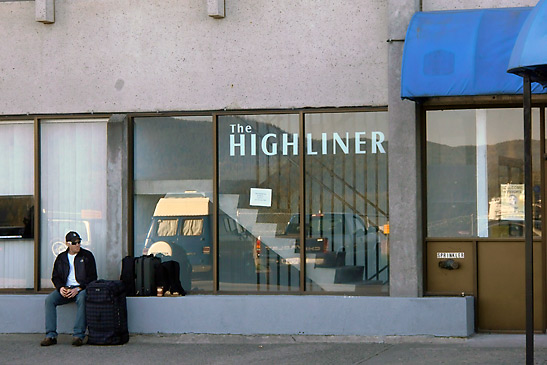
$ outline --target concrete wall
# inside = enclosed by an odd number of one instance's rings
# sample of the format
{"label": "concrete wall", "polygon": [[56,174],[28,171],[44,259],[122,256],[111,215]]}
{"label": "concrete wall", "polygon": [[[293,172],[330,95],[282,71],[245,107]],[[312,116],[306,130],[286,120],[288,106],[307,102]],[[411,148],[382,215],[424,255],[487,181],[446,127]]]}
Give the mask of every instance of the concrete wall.
{"label": "concrete wall", "polygon": [[129,202],[131,192],[129,190],[129,158],[128,154],[129,148],[129,122],[126,114],[116,114],[111,116],[107,124],[107,229],[106,236],[109,241],[105,244],[106,252],[106,271],[102,273],[101,278],[118,279],[120,274],[120,265],[122,258],[128,255],[129,239],[128,241]]}
{"label": "concrete wall", "polygon": [[443,0],[422,0],[423,11],[453,10],[462,9],[489,8],[521,7],[534,6],[538,3],[538,0],[453,0],[449,1]]}
{"label": "concrete wall", "polygon": [[[474,332],[473,297],[418,298],[312,296],[214,296],[197,295],[182,297],[161,298],[155,297],[128,297],[128,311],[129,329],[131,333],[196,333],[219,334],[290,334],[323,335],[397,335],[468,336]],[[1,295],[0,300],[0,333],[44,333],[44,305],[45,295]],[[72,333],[76,305],[71,304],[59,307],[59,333]]]}
{"label": "concrete wall", "polygon": [[389,100],[389,203],[390,225],[390,295],[405,297],[420,297],[423,293],[423,267],[422,250],[423,244],[421,190],[421,151],[419,123],[416,117],[416,108],[415,103],[407,100],[401,100],[400,94],[401,72],[402,57],[406,30],[413,14],[420,9],[418,0],[389,0],[389,35],[392,40],[389,44],[389,86],[388,90]]}
{"label": "concrete wall", "polygon": [[55,0],[55,23],[45,24],[35,21],[35,2],[0,2],[0,55],[0,115],[18,114],[152,111],[257,108],[277,108],[335,106],[374,106],[387,104],[387,40],[386,2],[382,0],[290,1],[279,2],[266,0],[226,0],[226,18],[217,20],[207,15],[207,1],[151,0]]}

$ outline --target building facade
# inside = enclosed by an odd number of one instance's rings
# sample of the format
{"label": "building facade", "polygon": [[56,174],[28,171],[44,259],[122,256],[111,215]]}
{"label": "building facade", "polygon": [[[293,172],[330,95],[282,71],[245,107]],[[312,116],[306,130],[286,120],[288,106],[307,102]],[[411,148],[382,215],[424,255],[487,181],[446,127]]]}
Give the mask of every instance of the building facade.
{"label": "building facade", "polygon": [[[26,302],[40,310],[44,295],[53,287],[50,278],[53,260],[64,248],[64,234],[75,229],[96,258],[101,279],[119,279],[122,257],[153,253],[179,262],[188,272],[188,296],[167,303],[165,298],[130,298],[133,332],[396,334],[468,335],[476,330],[522,330],[519,317],[503,323],[504,311],[490,318],[491,308],[499,303],[502,286],[515,279],[513,295],[519,298],[519,273],[502,269],[495,260],[515,264],[522,241],[522,97],[516,92],[488,95],[401,97],[401,75],[407,32],[412,17],[417,13],[534,7],[537,0],[474,1],[378,0],[323,2],[212,1],[192,2],[41,0],[0,2],[1,55],[0,142],[5,152],[0,159],[5,172],[1,181],[0,304],[6,308]],[[545,187],[543,163],[545,99],[539,89],[534,108],[535,214],[539,267],[545,267],[541,199]],[[0,315],[7,332],[38,332],[35,321]],[[537,329],[546,330],[545,273],[539,269]],[[185,317],[178,312],[196,313],[206,307],[210,315]],[[151,319],[160,312],[169,313],[158,326]],[[519,311],[520,299],[513,299],[514,311]],[[316,323],[324,315],[327,327]],[[397,319],[388,326],[382,318]]]}

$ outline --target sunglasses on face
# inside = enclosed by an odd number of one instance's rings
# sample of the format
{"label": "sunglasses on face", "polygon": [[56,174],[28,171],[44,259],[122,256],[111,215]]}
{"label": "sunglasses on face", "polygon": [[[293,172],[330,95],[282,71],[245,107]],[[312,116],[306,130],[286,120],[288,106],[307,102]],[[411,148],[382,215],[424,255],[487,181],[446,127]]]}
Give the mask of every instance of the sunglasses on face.
{"label": "sunglasses on face", "polygon": [[71,241],[70,244],[72,245],[76,245],[81,243],[81,241]]}

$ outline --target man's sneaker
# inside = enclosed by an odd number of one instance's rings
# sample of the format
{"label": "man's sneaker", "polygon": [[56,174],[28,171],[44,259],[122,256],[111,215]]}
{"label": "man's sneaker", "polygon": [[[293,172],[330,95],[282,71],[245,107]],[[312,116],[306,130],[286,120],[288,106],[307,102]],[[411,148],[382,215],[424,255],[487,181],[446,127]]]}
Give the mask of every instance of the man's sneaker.
{"label": "man's sneaker", "polygon": [[43,346],[48,346],[57,344],[57,339],[53,337],[46,337],[45,339],[41,341],[40,345]]}
{"label": "man's sneaker", "polygon": [[83,339],[76,337],[74,337],[72,343],[73,346],[82,346],[83,344]]}

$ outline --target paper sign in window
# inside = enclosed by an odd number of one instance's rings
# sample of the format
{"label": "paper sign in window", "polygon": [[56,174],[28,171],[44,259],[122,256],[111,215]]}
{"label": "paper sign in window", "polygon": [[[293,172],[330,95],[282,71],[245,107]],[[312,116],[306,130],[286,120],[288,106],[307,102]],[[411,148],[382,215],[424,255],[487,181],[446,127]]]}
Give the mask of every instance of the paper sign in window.
{"label": "paper sign in window", "polygon": [[248,203],[252,206],[256,206],[271,207],[272,195],[272,189],[251,188],[250,191],[250,203]]}

